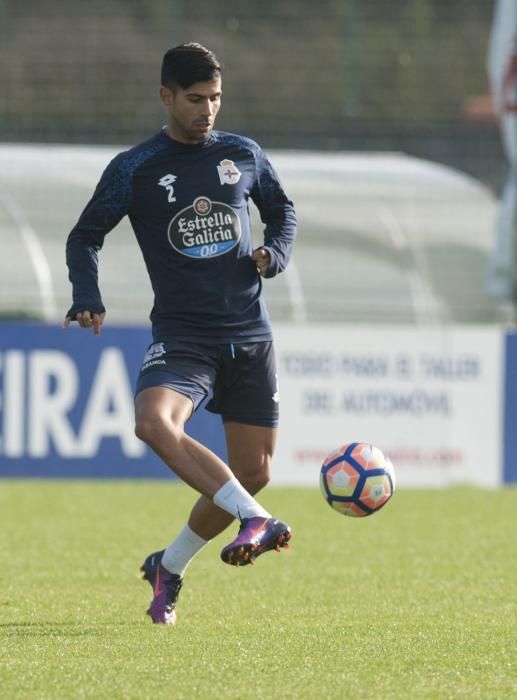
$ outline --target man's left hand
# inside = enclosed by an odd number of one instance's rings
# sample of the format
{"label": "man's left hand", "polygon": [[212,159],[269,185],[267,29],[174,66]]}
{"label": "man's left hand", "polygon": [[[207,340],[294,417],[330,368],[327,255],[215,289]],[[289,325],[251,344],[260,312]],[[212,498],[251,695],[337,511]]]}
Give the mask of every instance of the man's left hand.
{"label": "man's left hand", "polygon": [[256,265],[258,271],[261,276],[265,277],[269,266],[271,261],[271,257],[268,251],[263,248],[258,248],[253,252],[252,257]]}

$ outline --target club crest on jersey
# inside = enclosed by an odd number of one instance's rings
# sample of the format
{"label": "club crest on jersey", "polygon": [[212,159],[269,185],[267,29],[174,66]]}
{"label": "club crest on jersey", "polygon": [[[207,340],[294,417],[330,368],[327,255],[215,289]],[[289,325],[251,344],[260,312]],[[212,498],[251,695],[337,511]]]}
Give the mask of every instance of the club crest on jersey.
{"label": "club crest on jersey", "polygon": [[175,251],[190,258],[205,259],[216,257],[228,252],[238,244],[241,236],[241,226],[239,217],[233,208],[222,202],[211,201],[208,197],[202,196],[195,199],[192,205],[178,212],[170,222],[168,229],[168,240]]}
{"label": "club crest on jersey", "polygon": [[241,177],[241,173],[238,169],[233,161],[228,159],[223,159],[217,167],[219,175],[221,185],[228,184],[232,185],[237,183]]}

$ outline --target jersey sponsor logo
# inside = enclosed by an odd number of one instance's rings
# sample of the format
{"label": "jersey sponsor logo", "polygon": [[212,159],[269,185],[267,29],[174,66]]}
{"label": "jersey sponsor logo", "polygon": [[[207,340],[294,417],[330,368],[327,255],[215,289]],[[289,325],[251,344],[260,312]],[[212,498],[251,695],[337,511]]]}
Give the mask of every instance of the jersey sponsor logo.
{"label": "jersey sponsor logo", "polygon": [[217,167],[221,185],[228,184],[232,185],[237,183],[240,179],[241,173],[235,165],[234,161],[227,159],[223,159]]}
{"label": "jersey sponsor logo", "polygon": [[192,205],[178,212],[171,221],[168,228],[168,239],[172,247],[178,252],[190,258],[201,259],[213,258],[225,254],[237,245],[241,235],[241,227],[240,220],[234,209],[225,203],[212,201],[204,195],[195,199]]}
{"label": "jersey sponsor logo", "polygon": [[163,342],[158,342],[160,343],[155,343],[151,345],[144,356],[143,363],[146,363],[156,358],[161,356],[166,353]]}
{"label": "jersey sponsor logo", "polygon": [[173,183],[177,180],[177,176],[170,174],[166,174],[158,180],[158,184],[166,189],[168,193],[168,202],[172,203],[176,201],[174,194],[174,190]]}

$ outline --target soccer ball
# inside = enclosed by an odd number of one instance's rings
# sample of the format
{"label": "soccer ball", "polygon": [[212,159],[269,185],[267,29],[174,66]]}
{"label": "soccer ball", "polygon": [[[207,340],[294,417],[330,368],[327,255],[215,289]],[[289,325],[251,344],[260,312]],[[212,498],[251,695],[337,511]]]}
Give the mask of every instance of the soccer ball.
{"label": "soccer ball", "polygon": [[363,517],[375,513],[389,501],[395,489],[395,473],[391,461],[385,456],[381,450],[369,444],[355,442],[346,444],[329,454],[322,465],[320,475],[320,487],[325,499],[331,507],[340,513],[355,517]]}

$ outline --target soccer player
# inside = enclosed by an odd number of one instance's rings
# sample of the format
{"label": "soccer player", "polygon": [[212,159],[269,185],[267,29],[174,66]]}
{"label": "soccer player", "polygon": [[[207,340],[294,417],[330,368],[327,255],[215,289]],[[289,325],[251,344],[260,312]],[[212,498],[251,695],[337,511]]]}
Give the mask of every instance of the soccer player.
{"label": "soccer player", "polygon": [[[154,305],[151,312],[153,340],[141,366],[135,393],[136,432],[181,479],[201,494],[185,526],[167,548],[147,556],[141,568],[155,595],[147,612],[155,623],[175,624],[176,603],[187,566],[202,547],[236,519],[241,522],[237,537],[221,551],[222,561],[235,566],[251,564],[262,553],[286,546],[291,536],[290,526],[273,516],[253,498],[268,481],[278,422],[278,396],[271,326],[262,295],[262,278],[271,278],[286,268],[296,234],[296,220],[293,206],[261,148],[251,139],[213,129],[221,103],[222,67],[214,53],[197,43],[186,43],[165,52],[162,65],[160,96],[167,114],[167,125],[149,139],[116,156],[105,170],[92,197],[67,239],[67,263],[73,290],[73,304],[65,317],[64,328],[73,321],[99,335],[105,314],[97,279],[98,253],[108,232],[128,214],[147,267],[154,293]],[[228,464],[184,432],[184,425],[211,391],[207,409],[222,415],[228,454]],[[253,250],[248,209],[249,197],[256,204],[265,225],[263,246]]]}

